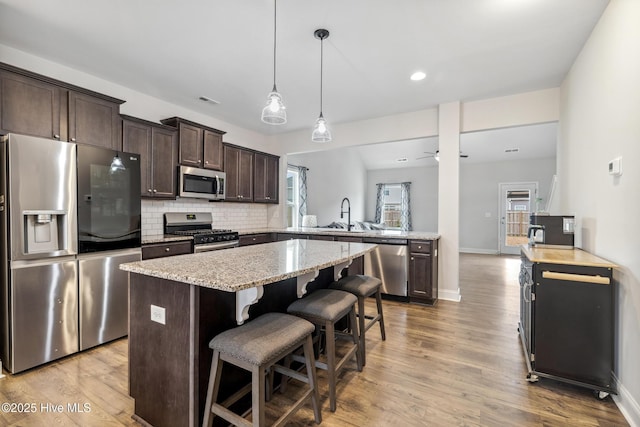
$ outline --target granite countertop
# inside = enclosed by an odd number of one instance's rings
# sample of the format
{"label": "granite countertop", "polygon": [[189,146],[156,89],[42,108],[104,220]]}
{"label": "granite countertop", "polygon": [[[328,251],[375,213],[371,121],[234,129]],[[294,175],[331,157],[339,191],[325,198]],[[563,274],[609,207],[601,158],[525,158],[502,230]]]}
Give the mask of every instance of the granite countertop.
{"label": "granite countertop", "polygon": [[521,249],[525,256],[532,262],[539,263],[560,264],[598,267],[613,268],[618,266],[604,259],[577,248],[569,249],[535,248],[528,245],[521,245]]}
{"label": "granite countertop", "polygon": [[157,235],[150,235],[142,237],[142,245],[173,242],[180,241],[189,241],[194,240],[192,236],[168,235],[159,234]]}
{"label": "granite countertop", "polygon": [[408,239],[425,240],[436,240],[440,238],[439,233],[415,231],[381,230],[356,230],[348,231],[344,229],[332,228],[300,227],[289,227],[287,228],[268,228],[243,230],[239,231],[240,235],[267,233],[315,234],[322,235],[373,238]]}
{"label": "granite countertop", "polygon": [[362,255],[374,249],[377,245],[363,243],[322,241],[297,239],[292,240],[193,254],[182,255],[122,264],[119,269],[135,273],[230,292],[234,292],[291,278],[346,262]]}

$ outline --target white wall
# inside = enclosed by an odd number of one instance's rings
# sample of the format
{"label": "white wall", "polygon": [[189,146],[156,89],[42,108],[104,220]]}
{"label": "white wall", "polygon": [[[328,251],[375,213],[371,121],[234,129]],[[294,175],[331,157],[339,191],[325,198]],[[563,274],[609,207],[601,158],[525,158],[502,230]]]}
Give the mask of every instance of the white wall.
{"label": "white wall", "polygon": [[[615,400],[632,425],[640,426],[640,225],[640,170],[636,163],[640,157],[640,48],[640,0],[612,0],[595,28],[561,87],[561,101],[558,164],[561,210],[577,215],[576,243],[584,249],[603,257],[619,265],[615,273],[617,296],[617,374],[619,381],[619,395]],[[608,176],[607,161],[619,156],[623,156],[623,175],[619,177]]]}
{"label": "white wall", "polygon": [[361,221],[365,220],[366,171],[357,151],[351,147],[338,150],[334,150],[287,156],[288,163],[309,168],[307,172],[307,210],[308,214],[317,215],[319,226],[325,226],[334,221],[347,222],[346,213],[344,219],[340,220],[340,208],[342,199],[348,196],[351,207],[351,221]]}
{"label": "white wall", "polygon": [[[460,248],[461,252],[498,253],[499,201],[498,183],[514,182],[538,182],[539,197],[546,199],[551,181],[556,169],[556,158],[498,162],[461,164],[460,171]],[[485,213],[491,214],[488,218]]]}
{"label": "white wall", "polygon": [[410,194],[411,200],[411,210],[413,230],[418,231],[437,232],[438,222],[438,167],[417,167],[415,168],[406,168],[375,170],[369,170],[367,174],[366,195],[366,218],[371,220],[375,219],[376,191],[376,183],[390,183],[411,182]]}

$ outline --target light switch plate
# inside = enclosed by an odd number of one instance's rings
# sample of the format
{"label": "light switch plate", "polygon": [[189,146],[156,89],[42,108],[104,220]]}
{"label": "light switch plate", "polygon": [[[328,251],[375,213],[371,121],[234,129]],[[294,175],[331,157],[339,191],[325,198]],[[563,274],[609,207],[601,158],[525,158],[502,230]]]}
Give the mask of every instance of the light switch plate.
{"label": "light switch plate", "polygon": [[151,320],[160,324],[165,325],[166,323],[166,312],[165,308],[153,305],[150,306],[151,316]]}

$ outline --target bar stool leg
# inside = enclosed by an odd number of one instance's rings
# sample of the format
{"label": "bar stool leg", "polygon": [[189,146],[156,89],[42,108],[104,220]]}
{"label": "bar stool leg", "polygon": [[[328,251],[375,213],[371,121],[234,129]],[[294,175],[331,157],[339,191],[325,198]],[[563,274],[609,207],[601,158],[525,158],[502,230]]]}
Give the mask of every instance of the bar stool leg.
{"label": "bar stool leg", "polygon": [[307,375],[310,387],[313,391],[312,398],[312,402],[316,424],[320,424],[322,420],[320,405],[319,391],[318,391],[315,361],[313,343],[311,336],[308,336],[303,345]]}
{"label": "bar stool leg", "polygon": [[357,370],[362,373],[363,367],[363,361],[362,354],[359,344],[359,336],[364,335],[364,331],[359,333],[356,327],[357,323],[356,322],[356,317],[355,308],[353,307],[349,314],[349,321],[350,325],[354,325],[351,328],[353,343],[357,346],[356,353]]}
{"label": "bar stool leg", "polygon": [[386,338],[383,313],[382,305],[381,292],[379,288],[376,293],[376,301],[377,309],[379,317],[379,322],[382,340],[385,342]]}
{"label": "bar stool leg", "polygon": [[213,418],[211,408],[213,402],[217,401],[222,370],[222,366],[223,362],[220,358],[220,352],[216,350],[213,354],[212,363],[208,388],[203,425],[208,427],[212,427]]}
{"label": "bar stool leg", "polygon": [[326,344],[327,366],[327,374],[329,385],[329,390],[330,410],[335,413],[336,409],[336,368],[335,345],[335,336],[334,325],[332,321],[326,321],[325,324]]}
{"label": "bar stool leg", "polygon": [[254,427],[261,427],[265,425],[265,409],[264,411],[265,403],[265,376],[264,374],[265,370],[263,366],[252,366],[252,423]]}
{"label": "bar stool leg", "polygon": [[359,343],[358,351],[362,365],[362,366],[366,366],[366,358],[365,335],[365,319],[365,297],[358,297],[358,316],[357,314],[358,321]]}

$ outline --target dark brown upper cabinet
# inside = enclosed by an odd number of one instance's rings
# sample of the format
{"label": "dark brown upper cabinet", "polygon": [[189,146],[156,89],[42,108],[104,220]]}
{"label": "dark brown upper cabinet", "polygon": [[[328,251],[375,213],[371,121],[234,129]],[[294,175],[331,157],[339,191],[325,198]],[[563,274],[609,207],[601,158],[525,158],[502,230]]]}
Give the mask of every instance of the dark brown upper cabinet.
{"label": "dark brown upper cabinet", "polygon": [[223,170],[223,160],[222,137],[226,132],[196,123],[177,117],[173,117],[160,121],[164,124],[174,127],[178,129],[179,149],[179,164],[187,166],[217,170]]}
{"label": "dark brown upper cabinet", "polygon": [[69,107],[68,111],[69,115],[69,141],[85,144],[108,148],[115,150],[120,150],[122,145],[122,123],[119,114],[119,104],[108,100],[73,91],[68,92]]}
{"label": "dark brown upper cabinet", "polygon": [[175,198],[177,193],[177,172],[178,158],[177,135],[176,129],[128,116],[123,116],[123,151],[141,154],[141,196],[149,198]]}
{"label": "dark brown upper cabinet", "polygon": [[9,72],[0,71],[0,130],[4,133],[17,133],[52,139],[66,139],[66,135],[61,135],[61,119],[66,123],[66,117],[61,116],[61,94],[62,90],[58,86]]}
{"label": "dark brown upper cabinet", "polygon": [[121,150],[122,146],[122,137],[121,120],[119,116],[119,107],[124,101],[82,88],[0,62],[0,132],[5,133],[11,132],[80,143]]}
{"label": "dark brown upper cabinet", "polygon": [[255,152],[254,157],[254,201],[257,202],[277,204],[279,191],[279,157],[267,154]]}
{"label": "dark brown upper cabinet", "polygon": [[224,144],[224,161],[226,177],[226,192],[225,201],[253,202],[253,176],[254,168],[253,164],[254,158],[254,152],[237,146]]}

